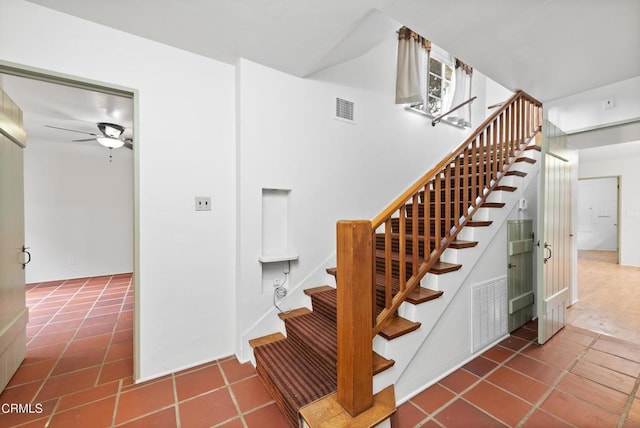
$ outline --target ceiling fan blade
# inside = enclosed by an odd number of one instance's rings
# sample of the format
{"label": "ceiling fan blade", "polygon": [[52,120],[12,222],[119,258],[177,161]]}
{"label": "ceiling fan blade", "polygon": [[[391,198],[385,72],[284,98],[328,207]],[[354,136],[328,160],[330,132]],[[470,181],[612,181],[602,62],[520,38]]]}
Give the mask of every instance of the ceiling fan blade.
{"label": "ceiling fan blade", "polygon": [[133,150],[133,146],[131,142],[125,142],[124,145],[124,147],[129,148],[127,149]]}
{"label": "ceiling fan blade", "polygon": [[81,142],[96,141],[96,138],[88,138],[86,139],[78,139],[70,140],[73,142]]}
{"label": "ceiling fan blade", "polygon": [[50,128],[63,130],[73,132],[85,134],[94,136],[98,136],[99,135],[94,133],[82,131],[65,128],[48,125],[43,125],[46,127]]}

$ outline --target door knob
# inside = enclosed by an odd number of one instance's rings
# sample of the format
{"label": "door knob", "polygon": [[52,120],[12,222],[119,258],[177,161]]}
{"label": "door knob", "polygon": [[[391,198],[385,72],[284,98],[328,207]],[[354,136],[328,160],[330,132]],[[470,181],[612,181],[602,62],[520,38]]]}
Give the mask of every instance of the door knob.
{"label": "door knob", "polygon": [[509,269],[517,267],[517,265],[510,263],[509,262],[508,267]]}

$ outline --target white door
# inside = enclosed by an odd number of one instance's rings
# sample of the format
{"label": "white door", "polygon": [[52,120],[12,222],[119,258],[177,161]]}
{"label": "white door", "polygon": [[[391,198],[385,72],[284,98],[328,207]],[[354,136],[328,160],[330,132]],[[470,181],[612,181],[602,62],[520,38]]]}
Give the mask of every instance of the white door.
{"label": "white door", "polygon": [[572,196],[570,151],[566,145],[566,135],[551,123],[545,122],[543,132],[543,143],[541,201],[541,218],[539,266],[538,295],[538,343],[544,343],[565,325],[567,307],[570,303],[572,228]]}
{"label": "white door", "polygon": [[618,177],[579,179],[577,190],[578,211],[577,215],[578,225],[577,245],[578,249],[614,251],[618,251]]}
{"label": "white door", "polygon": [[25,280],[24,269],[25,257],[24,238],[23,149],[26,144],[26,136],[22,128],[22,113],[0,87],[0,391],[3,390],[25,357],[26,349],[26,328],[28,313],[25,302]]}

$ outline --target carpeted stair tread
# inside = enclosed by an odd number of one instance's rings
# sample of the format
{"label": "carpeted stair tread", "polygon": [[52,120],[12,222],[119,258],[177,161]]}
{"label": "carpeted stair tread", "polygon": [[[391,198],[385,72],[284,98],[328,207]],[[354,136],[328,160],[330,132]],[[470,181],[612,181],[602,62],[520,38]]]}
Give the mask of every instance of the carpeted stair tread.
{"label": "carpeted stair tread", "polygon": [[267,388],[274,398],[285,411],[292,426],[297,426],[298,410],[305,405],[336,390],[336,377],[327,376],[325,372],[321,370],[302,352],[293,346],[289,340],[282,340],[254,348],[258,372],[261,376]]}

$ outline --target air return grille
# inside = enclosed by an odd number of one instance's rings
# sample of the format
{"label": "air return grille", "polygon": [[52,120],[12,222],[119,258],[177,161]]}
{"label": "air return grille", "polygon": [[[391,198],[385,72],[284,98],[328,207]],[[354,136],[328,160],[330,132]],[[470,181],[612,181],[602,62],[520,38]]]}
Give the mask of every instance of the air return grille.
{"label": "air return grille", "polygon": [[354,122],[354,103],[340,98],[336,98],[336,118]]}
{"label": "air return grille", "polygon": [[472,322],[473,342],[472,347],[474,353],[508,333],[507,294],[507,284],[506,277],[500,277],[481,284],[472,285]]}

